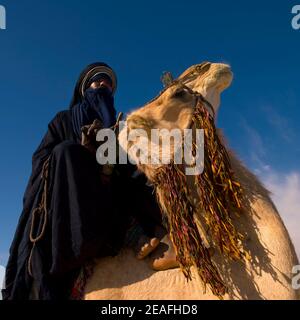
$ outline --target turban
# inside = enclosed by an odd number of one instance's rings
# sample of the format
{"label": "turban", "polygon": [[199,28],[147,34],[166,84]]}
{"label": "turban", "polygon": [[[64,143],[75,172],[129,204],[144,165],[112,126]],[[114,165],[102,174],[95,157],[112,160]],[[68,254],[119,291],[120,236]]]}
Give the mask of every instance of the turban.
{"label": "turban", "polygon": [[114,95],[117,88],[117,78],[115,73],[111,67],[106,64],[102,62],[98,62],[89,65],[82,71],[77,82],[75,87],[73,97],[70,106],[71,108],[78,103],[84,98],[85,92],[89,87],[92,82],[99,77],[101,77],[109,80],[111,84],[112,88],[112,94]]}

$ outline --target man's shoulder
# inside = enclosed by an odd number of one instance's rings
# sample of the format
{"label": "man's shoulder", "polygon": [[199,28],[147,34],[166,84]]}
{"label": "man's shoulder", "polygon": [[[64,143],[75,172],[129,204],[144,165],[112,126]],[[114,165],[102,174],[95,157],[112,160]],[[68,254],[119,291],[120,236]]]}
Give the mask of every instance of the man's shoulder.
{"label": "man's shoulder", "polygon": [[64,126],[68,123],[69,123],[71,118],[71,114],[70,110],[63,110],[58,112],[57,112],[53,118],[51,120],[48,125],[50,127],[54,128],[58,128],[62,126]]}
{"label": "man's shoulder", "polygon": [[71,110],[64,110],[57,112],[56,116],[55,117],[55,118],[62,119],[68,117],[70,117],[71,112],[69,111]]}
{"label": "man's shoulder", "polygon": [[70,119],[71,114],[70,110],[63,110],[58,112],[57,112],[53,118],[51,122],[53,123],[53,122],[57,123],[58,122],[65,121],[69,119]]}

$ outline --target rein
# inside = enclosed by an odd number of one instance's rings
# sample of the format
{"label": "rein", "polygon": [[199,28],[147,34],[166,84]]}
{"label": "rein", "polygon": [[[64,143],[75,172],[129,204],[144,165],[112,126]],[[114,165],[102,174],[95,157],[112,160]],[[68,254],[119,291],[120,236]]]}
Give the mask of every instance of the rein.
{"label": "rein", "polygon": [[[32,247],[30,253],[28,261],[28,272],[31,277],[33,277],[32,268],[32,260],[34,249],[36,245],[43,237],[45,233],[48,220],[48,187],[49,171],[49,167],[50,157],[44,162],[42,170],[41,178],[43,186],[42,196],[39,205],[33,210],[29,236],[30,242],[32,243]],[[35,231],[39,229],[37,228],[42,228],[38,235],[34,235]]]}

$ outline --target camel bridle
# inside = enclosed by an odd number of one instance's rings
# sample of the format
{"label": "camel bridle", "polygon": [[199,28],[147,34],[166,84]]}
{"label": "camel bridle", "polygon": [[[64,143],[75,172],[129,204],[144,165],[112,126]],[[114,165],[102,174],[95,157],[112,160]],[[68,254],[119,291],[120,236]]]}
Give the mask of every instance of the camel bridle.
{"label": "camel bridle", "polygon": [[192,108],[195,110],[198,103],[203,103],[208,110],[213,119],[215,118],[215,111],[212,105],[201,93],[194,90],[190,88],[187,84],[196,79],[200,75],[204,73],[210,65],[207,61],[202,63],[194,67],[186,74],[182,77],[173,80],[172,74],[169,72],[165,72],[161,79],[165,87],[159,94],[143,106],[145,106],[155,101],[165,92],[171,87],[176,86],[180,87],[196,98],[194,107]]}

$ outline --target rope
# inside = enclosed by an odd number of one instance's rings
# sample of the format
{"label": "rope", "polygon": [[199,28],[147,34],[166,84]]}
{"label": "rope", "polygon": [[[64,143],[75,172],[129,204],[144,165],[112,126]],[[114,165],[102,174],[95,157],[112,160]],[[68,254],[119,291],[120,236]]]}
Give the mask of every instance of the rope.
{"label": "rope", "polygon": [[116,122],[112,127],[112,128],[114,131],[115,133],[116,131],[119,126],[119,124],[123,117],[123,113],[121,112],[119,112]]}
{"label": "rope", "polygon": [[[48,196],[47,198],[48,187],[49,167],[50,157],[44,162],[42,170],[41,178],[44,184],[43,187],[43,191],[41,200],[38,206],[33,210],[32,214],[32,218],[29,237],[30,241],[33,245],[29,256],[28,263],[28,272],[31,277],[33,277],[32,268],[32,261],[33,253],[36,243],[40,241],[44,236],[47,224],[48,215],[48,211],[47,207],[48,203]],[[40,233],[35,236],[34,233],[37,227],[41,225],[42,222],[42,227]]]}

